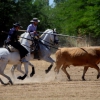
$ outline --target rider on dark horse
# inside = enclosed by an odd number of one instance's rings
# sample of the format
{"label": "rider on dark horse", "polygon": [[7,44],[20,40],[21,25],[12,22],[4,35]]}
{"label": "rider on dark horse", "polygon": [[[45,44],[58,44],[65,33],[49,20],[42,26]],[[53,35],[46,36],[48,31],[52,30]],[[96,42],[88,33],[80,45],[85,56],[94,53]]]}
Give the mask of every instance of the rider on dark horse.
{"label": "rider on dark horse", "polygon": [[27,49],[23,47],[18,40],[18,33],[17,33],[20,28],[22,27],[19,23],[15,23],[14,25],[13,23],[13,29],[12,27],[8,33],[8,38],[7,36],[6,44],[7,44],[12,46],[18,50],[20,54],[20,59],[21,57],[20,61],[23,62],[27,62],[25,58],[25,57],[28,53],[28,51],[26,50]]}
{"label": "rider on dark horse", "polygon": [[41,21],[37,19],[39,18],[34,18],[30,21],[31,23],[29,26],[28,24],[27,31],[33,39],[35,43],[35,45],[34,58],[35,58],[39,60],[40,59],[40,55],[39,57],[40,53],[39,43],[38,39],[39,41],[39,35],[37,31],[36,32],[38,23],[39,22]]}

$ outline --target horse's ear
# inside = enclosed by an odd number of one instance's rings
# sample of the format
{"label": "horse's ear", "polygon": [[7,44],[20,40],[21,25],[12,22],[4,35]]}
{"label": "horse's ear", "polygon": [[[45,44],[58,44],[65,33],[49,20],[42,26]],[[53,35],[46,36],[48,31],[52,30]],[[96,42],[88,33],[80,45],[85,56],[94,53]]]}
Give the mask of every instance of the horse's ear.
{"label": "horse's ear", "polygon": [[56,32],[56,28],[55,29],[54,27],[53,32]]}

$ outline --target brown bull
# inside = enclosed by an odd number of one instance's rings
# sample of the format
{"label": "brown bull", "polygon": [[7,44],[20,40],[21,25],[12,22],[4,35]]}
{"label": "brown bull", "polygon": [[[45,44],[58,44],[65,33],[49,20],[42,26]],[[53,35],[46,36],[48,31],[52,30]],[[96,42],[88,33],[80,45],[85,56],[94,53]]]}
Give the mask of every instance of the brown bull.
{"label": "brown bull", "polygon": [[98,79],[100,75],[100,71],[98,66],[97,65],[100,61],[100,47],[81,47],[83,48],[76,47],[73,47],[69,48],[60,48],[60,49],[56,51],[55,55],[56,57],[56,66],[54,70],[57,72],[59,72],[60,67],[67,76],[70,81],[70,76],[66,70],[67,67],[71,65],[78,66],[84,66],[84,70],[83,72],[82,79],[85,80],[84,75],[85,77],[85,74],[89,67],[94,68],[96,69],[98,73],[97,78]]}

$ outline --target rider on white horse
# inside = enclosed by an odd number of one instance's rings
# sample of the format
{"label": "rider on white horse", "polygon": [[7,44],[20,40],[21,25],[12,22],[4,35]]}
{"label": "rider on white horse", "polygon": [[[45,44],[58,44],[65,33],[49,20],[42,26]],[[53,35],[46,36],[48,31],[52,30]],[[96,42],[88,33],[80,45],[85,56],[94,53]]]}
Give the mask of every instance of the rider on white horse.
{"label": "rider on white horse", "polygon": [[6,42],[6,44],[10,45],[17,49],[19,52],[21,60],[21,62],[26,62],[25,56],[28,54],[28,51],[22,46],[18,40],[18,36],[17,31],[22,27],[19,23],[15,23],[14,25],[13,23],[13,29],[12,27],[8,33],[8,36]]}
{"label": "rider on white horse", "polygon": [[39,45],[38,41],[39,35],[37,31],[36,32],[38,23],[39,22],[41,21],[37,19],[39,18],[34,18],[30,21],[31,23],[29,26],[28,24],[27,31],[33,39],[35,43],[35,48],[36,46],[35,50],[34,57],[39,60],[40,60],[39,53]]}

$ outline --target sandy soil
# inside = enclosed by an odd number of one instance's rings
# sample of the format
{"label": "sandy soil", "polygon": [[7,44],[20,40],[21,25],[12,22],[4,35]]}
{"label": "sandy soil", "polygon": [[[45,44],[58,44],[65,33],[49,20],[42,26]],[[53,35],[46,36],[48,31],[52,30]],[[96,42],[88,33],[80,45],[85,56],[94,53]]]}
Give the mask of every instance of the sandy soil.
{"label": "sandy soil", "polygon": [[[86,81],[82,81],[81,77],[83,72],[83,67],[75,67],[71,66],[70,68],[67,68],[67,70],[71,76],[72,81],[68,81],[68,80],[65,74],[64,74],[61,69],[58,75],[55,74],[54,70],[55,64],[53,67],[51,71],[47,74],[45,74],[45,70],[49,65],[50,64],[44,61],[38,61],[34,60],[36,61],[32,61],[35,67],[36,74],[31,78],[29,76],[24,80],[19,80],[18,81],[17,76],[22,75],[21,73],[16,70],[15,73],[15,78],[13,78],[11,74],[10,69],[12,65],[7,65],[6,70],[5,68],[5,73],[10,76],[14,83],[14,85],[13,86],[9,85],[8,86],[4,86],[0,84],[0,100],[100,100],[100,79],[96,79],[97,73],[97,72],[95,69],[89,68],[86,74]],[[7,81],[4,77],[0,76],[4,82],[8,82]],[[31,67],[29,67],[29,75],[31,71]],[[57,77],[55,80],[55,76]],[[22,68],[24,71],[23,67]]]}

